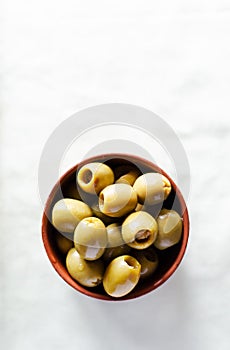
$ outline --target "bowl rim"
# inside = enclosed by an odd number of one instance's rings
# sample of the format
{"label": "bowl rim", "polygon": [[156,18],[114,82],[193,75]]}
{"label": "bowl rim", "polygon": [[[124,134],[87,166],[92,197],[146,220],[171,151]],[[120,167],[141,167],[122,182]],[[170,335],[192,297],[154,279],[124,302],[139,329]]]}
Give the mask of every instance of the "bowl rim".
{"label": "bowl rim", "polygon": [[[159,287],[171,277],[180,264],[184,256],[188,242],[190,225],[187,206],[179,188],[167,173],[157,165],[150,161],[139,156],[123,153],[106,153],[92,156],[79,162],[64,173],[54,185],[47,199],[43,210],[41,227],[43,244],[47,255],[52,265],[61,278],[74,289],[83,294],[93,298],[108,301],[121,301],[134,299],[145,295]],[[108,295],[95,292],[93,290],[87,288],[80,284],[71,277],[66,269],[61,264],[53,248],[48,239],[47,226],[49,219],[46,213],[48,213],[53,200],[61,184],[64,182],[65,178],[69,176],[73,173],[80,167],[90,162],[97,161],[102,162],[114,158],[119,158],[127,160],[134,160],[146,166],[148,166],[166,176],[169,180],[178,198],[181,207],[183,222],[183,233],[181,245],[179,252],[174,262],[161,278],[154,283],[144,287],[139,290],[133,290],[132,293],[120,298],[114,298]]]}

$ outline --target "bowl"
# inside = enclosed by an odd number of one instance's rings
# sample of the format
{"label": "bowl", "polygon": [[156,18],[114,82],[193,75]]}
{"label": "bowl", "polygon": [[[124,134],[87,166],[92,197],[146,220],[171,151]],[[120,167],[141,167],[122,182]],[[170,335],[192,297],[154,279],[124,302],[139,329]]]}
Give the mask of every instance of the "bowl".
{"label": "bowl", "polygon": [[[44,208],[42,219],[42,237],[45,249],[49,259],[54,268],[64,281],[66,282],[77,291],[93,298],[108,301],[127,300],[143,296],[157,288],[167,281],[169,277],[173,275],[184,255],[189,237],[189,219],[187,207],[183,197],[180,191],[174,182],[160,167],[145,159],[136,156],[117,153],[112,154],[98,155],[87,159],[76,165],[66,172],[57,182],[51,191]],[[75,189],[76,171],[82,166],[90,162],[101,162],[107,164],[113,168],[122,165],[132,165],[136,166],[143,172],[159,172],[166,176],[171,182],[172,189],[170,194],[163,204],[163,207],[176,210],[181,216],[183,220],[182,236],[180,241],[175,245],[167,249],[161,251],[157,251],[159,260],[159,264],[158,268],[154,274],[146,280],[139,282],[135,288],[130,293],[123,297],[118,299],[111,297],[105,293],[102,285],[91,288],[84,287],[71,277],[66,269],[65,258],[58,249],[55,237],[56,230],[51,223],[51,219],[52,209],[55,203],[60,199],[64,197],[70,197],[70,191],[73,198],[78,198],[79,194]]]}

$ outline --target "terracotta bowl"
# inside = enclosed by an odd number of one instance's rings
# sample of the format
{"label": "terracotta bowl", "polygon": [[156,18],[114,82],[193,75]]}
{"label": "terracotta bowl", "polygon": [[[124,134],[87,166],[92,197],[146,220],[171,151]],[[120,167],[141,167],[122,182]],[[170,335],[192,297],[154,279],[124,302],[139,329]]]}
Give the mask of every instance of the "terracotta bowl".
{"label": "terracotta bowl", "polygon": [[[187,208],[181,192],[173,181],[164,171],[154,164],[144,159],[135,156],[123,154],[105,154],[86,159],[72,168],[64,174],[54,186],[47,200],[44,210],[42,220],[42,237],[45,249],[49,259],[54,268],[61,277],[64,280],[77,291],[91,297],[103,300],[111,301],[122,300],[128,300],[142,296],[154,290],[164,283],[175,271],[183,258],[187,245],[189,233],[189,220]],[[129,164],[135,165],[143,172],[147,172],[156,171],[161,173],[167,177],[170,181],[172,186],[172,190],[169,196],[162,205],[168,209],[173,209],[179,212],[183,219],[183,229],[181,241],[172,247],[162,251],[158,250],[159,264],[158,268],[154,274],[144,282],[140,281],[133,291],[124,297],[118,299],[108,296],[104,291],[102,285],[92,288],[88,288],[81,285],[70,276],[65,265],[65,258],[60,252],[57,246],[55,237],[56,231],[50,221],[52,209],[57,200],[64,197],[69,197],[69,189],[75,187],[76,172],[78,168],[87,163],[96,161],[105,163],[113,168],[120,165]]]}

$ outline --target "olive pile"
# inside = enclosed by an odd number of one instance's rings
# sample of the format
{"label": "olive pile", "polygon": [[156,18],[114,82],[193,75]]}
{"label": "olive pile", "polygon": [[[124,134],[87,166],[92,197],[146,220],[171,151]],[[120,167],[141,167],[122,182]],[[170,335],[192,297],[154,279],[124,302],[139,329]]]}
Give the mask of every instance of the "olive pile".
{"label": "olive pile", "polygon": [[55,203],[52,212],[52,224],[61,233],[57,234],[57,245],[60,251],[66,255],[66,266],[70,275],[83,286],[90,287],[98,286],[102,282],[105,292],[112,297],[118,298],[126,295],[134,289],[140,279],[145,279],[152,275],[158,266],[157,250],[164,250],[178,243],[182,234],[182,219],[176,211],[162,208],[154,216],[154,207],[161,205],[171,192],[171,182],[162,174],[155,172],[150,172],[142,174],[136,169],[129,166],[121,166],[113,170],[104,163],[94,162],[82,166],[76,175],[76,186],[86,195],[98,200],[90,205],[84,200],[69,198],[64,198]]}

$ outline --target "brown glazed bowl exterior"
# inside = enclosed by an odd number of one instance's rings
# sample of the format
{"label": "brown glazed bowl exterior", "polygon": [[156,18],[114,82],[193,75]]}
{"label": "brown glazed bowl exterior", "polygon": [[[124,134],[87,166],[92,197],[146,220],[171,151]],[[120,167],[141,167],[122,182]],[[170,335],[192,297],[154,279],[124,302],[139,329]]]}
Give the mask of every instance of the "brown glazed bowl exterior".
{"label": "brown glazed bowl exterior", "polygon": [[[183,258],[187,245],[189,233],[189,218],[187,208],[181,192],[171,178],[160,168],[151,162],[136,156],[117,153],[112,154],[98,155],[87,159],[78,164],[65,173],[54,186],[47,200],[44,210],[42,220],[42,237],[45,249],[49,259],[54,268],[61,277],[65,281],[77,291],[94,298],[110,301],[123,300],[128,300],[142,296],[152,291],[162,285],[175,271]],[[49,219],[51,217],[52,209],[58,199],[65,197],[65,189],[69,183],[75,181],[76,176],[76,172],[81,166],[90,162],[105,162],[113,167],[131,162],[131,163],[141,167],[146,172],[152,171],[159,172],[166,176],[170,180],[172,187],[172,191],[163,206],[169,209],[172,208],[179,212],[183,219],[183,228],[182,237],[179,243],[172,247],[162,251],[157,251],[159,259],[159,267],[152,277],[143,282],[139,282],[132,292],[121,298],[113,298],[106,294],[101,285],[97,287],[89,288],[82,286],[69,275],[65,265],[65,258],[60,253],[56,245],[54,237],[56,232]]]}

